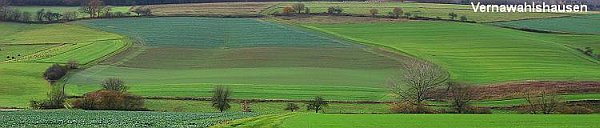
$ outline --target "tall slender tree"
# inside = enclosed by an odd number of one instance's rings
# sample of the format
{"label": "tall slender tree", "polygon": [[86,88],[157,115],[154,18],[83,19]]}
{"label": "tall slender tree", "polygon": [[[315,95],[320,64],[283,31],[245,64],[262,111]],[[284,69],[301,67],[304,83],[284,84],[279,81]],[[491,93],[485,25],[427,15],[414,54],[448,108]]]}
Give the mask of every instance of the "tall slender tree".
{"label": "tall slender tree", "polygon": [[218,86],[214,88],[213,93],[212,102],[212,106],[219,110],[221,112],[223,112],[231,107],[229,104],[229,98],[231,95],[231,90],[228,88],[222,86]]}

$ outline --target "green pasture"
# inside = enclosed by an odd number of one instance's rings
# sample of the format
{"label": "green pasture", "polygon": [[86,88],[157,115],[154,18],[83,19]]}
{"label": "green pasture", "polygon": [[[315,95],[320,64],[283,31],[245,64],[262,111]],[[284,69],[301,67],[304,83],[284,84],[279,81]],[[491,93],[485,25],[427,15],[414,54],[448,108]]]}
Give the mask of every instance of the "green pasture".
{"label": "green pasture", "polygon": [[46,92],[48,92],[50,88],[49,84],[42,77],[43,71],[52,64],[40,63],[0,63],[0,83],[0,107],[27,107],[30,100],[35,100],[44,99],[46,96]]}
{"label": "green pasture", "polygon": [[271,47],[260,47],[256,48],[213,49],[185,48],[147,48],[141,53],[131,58],[119,65],[123,67],[148,68],[153,69],[189,69],[212,68],[246,68],[269,67],[312,67],[333,68],[356,69],[399,69],[401,62],[389,58],[378,54],[373,54],[374,50],[355,48],[321,48],[315,47],[311,48]]}
{"label": "green pasture", "polygon": [[72,110],[53,110],[41,111],[27,110],[25,111],[18,111],[0,112],[0,127],[88,127],[92,126],[99,127],[208,127],[226,121],[250,117],[258,115],[254,113],[188,113],[166,112],[120,111],[94,111]]}
{"label": "green pasture", "polygon": [[78,25],[70,24],[60,24],[38,25],[40,24],[33,25],[25,24],[5,23],[1,23],[3,27],[9,28],[7,33],[0,35],[0,44],[50,44],[73,43],[84,43],[102,40],[119,39],[123,37],[115,34],[104,32]]}
{"label": "green pasture", "polygon": [[70,50],[70,51],[54,56],[47,58],[45,58],[38,61],[46,62],[59,63],[63,63],[67,62],[71,60],[75,60],[79,62],[78,63],[82,64],[86,64],[97,59],[101,58],[114,52],[117,51],[126,45],[126,42],[117,39],[115,40],[95,41],[95,42],[88,44],[78,44],[81,45],[87,45],[80,48]]}
{"label": "green pasture", "polygon": [[[183,112],[218,112],[218,110],[211,106],[211,101],[192,101],[170,100],[145,100],[145,107],[151,110],[156,111]],[[339,103],[330,103],[323,111],[327,113],[368,113],[366,114],[375,113],[389,113],[389,105],[385,104],[361,104]],[[280,114],[290,112],[284,109],[289,102],[253,102],[249,104],[252,112],[263,113],[269,113]],[[237,102],[231,102],[231,109],[227,110],[229,112],[241,112],[241,104]],[[300,108],[297,112],[315,112],[312,110],[306,110],[306,103],[295,102]]]}
{"label": "green pasture", "polygon": [[117,77],[123,79],[130,88],[129,91],[135,94],[146,96],[175,96],[208,97],[212,95],[211,91],[215,86],[222,85],[230,87],[233,91],[233,98],[256,98],[279,99],[309,99],[319,95],[332,100],[379,100],[386,99],[387,91],[385,85],[386,80],[392,75],[396,74],[398,71],[382,69],[352,69],[293,67],[273,68],[234,68],[212,69],[150,69],[130,68],[110,66],[96,66],[74,74],[66,80],[70,85],[66,87],[69,95],[81,95],[88,92],[100,89],[100,82],[104,79],[112,77]]}
{"label": "green pasture", "polygon": [[586,115],[541,115],[519,114],[432,114],[323,114],[299,113],[281,121],[280,127],[290,128],[321,127],[334,128],[357,127],[371,127],[388,128],[409,127],[432,128],[477,128],[481,127],[494,128],[533,128],[560,128],[564,127],[585,128],[593,128],[600,125],[600,115],[596,114]]}
{"label": "green pasture", "polygon": [[[364,15],[371,15],[369,10],[374,9],[379,9],[379,15],[387,15],[396,7],[401,7],[405,13],[409,13],[413,16],[418,16],[432,18],[450,19],[451,18],[447,15],[452,12],[458,14],[457,20],[461,16],[467,16],[469,21],[484,22],[509,21],[536,18],[540,18],[559,17],[572,15],[574,14],[544,13],[479,13],[473,12],[471,5],[442,4],[428,3],[413,3],[405,2],[407,3],[395,2],[302,2],[306,5],[304,6],[309,8],[311,13],[326,13],[328,8],[337,6],[342,8],[344,13]],[[280,3],[277,7],[269,10],[264,13],[270,14],[277,12],[282,12],[284,7],[292,5],[294,3]]]}
{"label": "green pasture", "polygon": [[493,24],[497,25],[510,27],[517,28],[530,29],[548,31],[560,32],[580,34],[596,34],[596,35],[600,34],[600,24],[597,23],[600,21],[600,14],[593,15],[589,15],[577,16],[558,18],[536,19],[528,20],[524,20],[505,22],[497,22]]}
{"label": "green pasture", "polygon": [[[30,100],[39,100],[45,98],[49,88],[49,84],[43,79],[42,75],[46,68],[53,63],[63,63],[69,60],[74,60],[84,64],[92,60],[95,60],[124,46],[124,42],[119,40],[124,37],[118,35],[100,31],[77,25],[69,24],[53,24],[49,25],[8,23],[2,22],[0,24],[0,53],[2,57],[0,64],[0,82],[0,107],[27,107]],[[7,60],[8,55],[11,59]]]}
{"label": "green pasture", "polygon": [[586,45],[594,45],[600,40],[600,36],[588,35],[571,35],[541,34],[501,28],[486,25],[448,22],[435,22],[415,21],[402,23],[372,23],[350,24],[316,24],[302,25],[308,28],[328,33],[340,37],[363,43],[389,47],[416,57],[428,60],[440,65],[447,69],[455,80],[470,82],[476,84],[485,84],[512,81],[535,80],[599,80],[600,62],[571,48]]}

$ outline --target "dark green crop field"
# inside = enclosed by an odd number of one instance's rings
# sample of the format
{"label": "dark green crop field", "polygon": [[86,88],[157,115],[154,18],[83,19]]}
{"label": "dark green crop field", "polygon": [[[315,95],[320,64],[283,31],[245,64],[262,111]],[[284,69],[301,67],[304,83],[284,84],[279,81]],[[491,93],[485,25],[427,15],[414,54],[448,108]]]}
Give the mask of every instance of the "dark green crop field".
{"label": "dark green crop field", "polygon": [[54,111],[26,111],[0,112],[0,127],[92,127],[90,126],[97,127],[207,127],[226,121],[255,116],[258,115],[253,113],[187,113],[165,112],[146,112],[124,111],[93,111],[71,110],[58,110]]}
{"label": "dark green crop field", "polygon": [[218,85],[225,85],[237,90],[233,97],[240,98],[301,99],[307,99],[319,94],[330,99],[347,100],[378,100],[387,99],[387,95],[383,93],[387,79],[401,72],[399,58],[368,47],[338,40],[293,27],[257,19],[237,18],[206,18],[184,17],[172,17],[168,18],[130,18],[103,20],[87,20],[80,23],[94,28],[124,34],[142,42],[141,50],[122,55],[121,59],[117,59],[105,65],[98,65],[75,74],[68,78],[68,92],[73,95],[79,95],[100,88],[99,83],[104,79],[111,77],[118,77],[126,81],[130,87],[130,92],[147,96],[185,96],[206,97],[210,96],[211,88]]}
{"label": "dark green crop field", "polygon": [[96,20],[82,21],[83,24],[106,31],[119,33],[125,35],[138,39],[151,46],[178,47],[207,48],[228,48],[251,47],[343,47],[351,44],[346,44],[322,37],[309,33],[273,23],[261,21],[256,19],[236,18],[212,18],[190,17],[174,17],[170,18],[128,18],[118,19]]}

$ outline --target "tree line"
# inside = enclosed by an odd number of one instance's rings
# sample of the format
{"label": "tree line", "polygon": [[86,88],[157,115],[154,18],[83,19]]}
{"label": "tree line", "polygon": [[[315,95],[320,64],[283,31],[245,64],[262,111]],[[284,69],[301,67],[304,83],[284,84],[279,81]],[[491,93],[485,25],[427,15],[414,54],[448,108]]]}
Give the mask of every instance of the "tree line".
{"label": "tree line", "polygon": [[[173,4],[194,3],[204,3],[227,2],[264,2],[287,1],[297,1],[295,0],[103,0],[107,5],[120,6],[141,5],[164,4]],[[31,5],[46,6],[77,6],[89,0],[8,0],[12,3],[19,6]],[[305,1],[317,1],[315,0],[302,0]],[[329,0],[332,1],[343,1],[341,0]],[[363,0],[354,0],[357,1],[365,1]],[[344,0],[347,1],[349,0]]]}
{"label": "tree line", "polygon": [[136,13],[138,16],[142,15],[146,16],[151,14],[151,10],[144,6],[135,6],[131,7],[129,12],[112,12],[112,6],[105,4],[103,0],[86,0],[85,3],[82,3],[77,11],[54,12],[51,10],[41,9],[34,12],[22,11],[10,5],[15,5],[9,0],[0,0],[0,21],[22,22],[25,23],[52,23],[72,21],[81,18],[83,14],[88,15],[89,18],[106,18],[123,17],[134,16]]}

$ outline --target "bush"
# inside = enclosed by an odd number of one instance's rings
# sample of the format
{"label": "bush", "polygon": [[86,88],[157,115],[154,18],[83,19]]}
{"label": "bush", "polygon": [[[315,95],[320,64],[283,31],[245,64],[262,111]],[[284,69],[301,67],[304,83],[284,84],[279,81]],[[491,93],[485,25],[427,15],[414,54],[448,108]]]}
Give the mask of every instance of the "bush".
{"label": "bush", "polygon": [[75,100],[73,103],[73,107],[77,108],[89,110],[145,110],[144,105],[144,101],[142,97],[129,94],[125,92],[116,91],[112,90],[101,90],[93,92],[86,93],[83,98]]}
{"label": "bush", "polygon": [[67,73],[66,69],[58,64],[54,64],[45,71],[43,75],[46,80],[51,82],[52,83],[62,78]]}
{"label": "bush", "polygon": [[293,112],[298,110],[299,109],[300,109],[298,105],[294,103],[288,103],[285,109],[283,110],[287,110]]}
{"label": "bush", "polygon": [[34,100],[30,101],[30,107],[34,109],[57,109],[64,108],[64,103],[66,99],[66,98],[62,93],[62,92],[57,89],[53,89],[48,95],[48,99],[40,101],[36,101]]}
{"label": "bush", "polygon": [[559,109],[558,110],[559,113],[564,114],[590,114],[594,112],[592,109],[588,108],[589,107],[574,105],[576,106],[565,106]]}
{"label": "bush", "polygon": [[67,62],[67,65],[66,65],[68,69],[78,69],[79,67],[79,63],[77,61],[71,60]]}
{"label": "bush", "polygon": [[118,78],[107,78],[109,79],[105,79],[102,83],[103,89],[108,90],[119,91],[123,92],[127,91],[128,87],[125,84],[125,82]]}
{"label": "bush", "polygon": [[283,10],[283,14],[288,15],[294,12],[294,9],[293,8],[288,6],[289,7],[284,7]]}
{"label": "bush", "polygon": [[436,111],[430,108],[424,104],[415,104],[408,102],[396,102],[398,103],[393,103],[390,108],[390,109],[393,113],[397,113],[414,114],[420,114],[433,113],[437,113]]}
{"label": "bush", "polygon": [[343,10],[341,7],[337,6],[331,6],[333,7],[328,7],[328,14],[340,14],[344,11]]}

